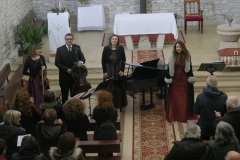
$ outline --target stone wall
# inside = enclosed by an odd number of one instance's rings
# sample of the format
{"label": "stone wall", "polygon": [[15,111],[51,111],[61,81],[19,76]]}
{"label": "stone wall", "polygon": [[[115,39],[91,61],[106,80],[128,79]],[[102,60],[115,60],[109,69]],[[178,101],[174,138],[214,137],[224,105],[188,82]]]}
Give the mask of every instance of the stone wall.
{"label": "stone wall", "polygon": [[24,17],[32,8],[32,1],[30,0],[1,0],[0,11],[0,43],[0,62],[1,66],[6,63],[8,59],[14,57],[9,55],[13,54],[12,53],[17,51],[16,46],[18,46],[14,44],[17,37],[17,26]]}
{"label": "stone wall", "polygon": [[[240,18],[240,0],[201,0],[201,7],[204,11],[204,20],[217,21],[223,21],[231,14],[235,20]],[[105,9],[105,19],[107,28],[112,28],[115,14],[121,12],[140,13],[140,0],[89,0],[86,5],[97,4],[103,4]],[[183,4],[184,0],[146,0],[147,6],[147,13],[168,12],[172,12],[177,13],[178,17],[181,21],[184,13],[183,8]],[[38,15],[39,18],[46,19],[47,12],[51,8],[53,8],[55,0],[33,0],[33,6],[35,11]],[[62,2],[62,6],[66,6],[70,13],[71,17],[72,23],[76,26],[77,7],[82,5],[76,0],[57,0]]]}

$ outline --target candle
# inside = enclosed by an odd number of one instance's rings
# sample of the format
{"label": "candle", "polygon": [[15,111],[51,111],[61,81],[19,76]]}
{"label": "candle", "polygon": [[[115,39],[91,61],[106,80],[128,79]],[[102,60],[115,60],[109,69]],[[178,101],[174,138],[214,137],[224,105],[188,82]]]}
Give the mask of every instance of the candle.
{"label": "candle", "polygon": [[59,2],[59,10],[61,13],[61,2]]}
{"label": "candle", "polygon": [[55,10],[57,10],[57,2],[55,2]]}

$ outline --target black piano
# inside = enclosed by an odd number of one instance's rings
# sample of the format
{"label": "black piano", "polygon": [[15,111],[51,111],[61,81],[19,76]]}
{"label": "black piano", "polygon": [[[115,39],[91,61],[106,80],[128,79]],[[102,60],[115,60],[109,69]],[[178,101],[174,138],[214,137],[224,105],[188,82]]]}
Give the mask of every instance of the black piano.
{"label": "black piano", "polygon": [[[167,70],[166,65],[163,64],[163,60],[157,59],[154,60],[145,62],[144,62],[137,65],[129,63],[125,63],[130,66],[134,66],[135,68],[132,73],[122,77],[122,79],[125,83],[126,90],[129,91],[142,90],[142,100],[143,104],[139,107],[144,110],[149,109],[154,107],[156,105],[153,103],[152,92],[152,88],[159,87],[161,87],[161,94],[162,92],[164,97],[165,109],[166,107],[166,83],[164,82],[164,78],[165,78],[167,74]],[[150,103],[146,104],[145,101],[145,89],[149,89],[150,91]],[[164,92],[163,93],[162,88],[164,88]],[[129,68],[128,66],[128,70],[129,72]]]}

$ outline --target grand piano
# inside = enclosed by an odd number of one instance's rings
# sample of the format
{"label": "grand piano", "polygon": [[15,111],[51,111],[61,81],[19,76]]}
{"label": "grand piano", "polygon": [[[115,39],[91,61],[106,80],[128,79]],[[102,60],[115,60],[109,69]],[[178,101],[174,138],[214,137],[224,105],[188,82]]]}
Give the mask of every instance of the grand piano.
{"label": "grand piano", "polygon": [[[128,70],[129,73],[129,69],[131,65],[135,68],[132,73],[122,77],[122,79],[124,82],[127,91],[128,91],[142,90],[142,105],[140,106],[142,110],[153,108],[155,105],[153,102],[152,93],[152,89],[156,87],[161,87],[161,94],[162,92],[164,97],[165,109],[166,107],[166,84],[164,81],[165,76],[166,78],[167,72],[167,66],[165,65],[163,60],[159,59],[155,59],[155,60],[144,62],[139,64],[127,63],[125,64],[129,65]],[[145,103],[145,89],[149,89],[150,93],[150,103]],[[164,88],[164,92],[163,93],[162,88]]]}

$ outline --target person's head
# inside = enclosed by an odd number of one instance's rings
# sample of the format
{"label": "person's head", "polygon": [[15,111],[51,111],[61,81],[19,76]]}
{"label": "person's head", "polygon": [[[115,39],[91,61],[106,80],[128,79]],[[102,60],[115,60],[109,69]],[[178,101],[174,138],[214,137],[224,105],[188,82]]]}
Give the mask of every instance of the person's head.
{"label": "person's head", "polygon": [[68,120],[75,120],[79,117],[84,115],[85,105],[85,103],[79,99],[74,99],[76,98],[72,99],[71,99],[66,102],[63,107],[64,115],[65,113],[65,118]]}
{"label": "person's head", "polygon": [[234,151],[229,151],[226,156],[225,159],[226,160],[240,160],[240,154],[238,152]]}
{"label": "person's head", "polygon": [[49,124],[53,124],[57,119],[57,114],[55,110],[56,109],[48,108],[50,109],[46,109],[43,114],[43,117],[44,123]]}
{"label": "person's head", "polygon": [[31,107],[34,107],[34,105],[30,100],[30,96],[28,92],[24,89],[21,89],[15,92],[12,104],[12,108],[15,109],[28,116],[32,116],[32,111]]}
{"label": "person's head", "polygon": [[218,80],[216,76],[212,75],[210,75],[207,79],[206,81],[207,85],[207,87],[212,87],[217,88],[218,84]]}
{"label": "person's head", "polygon": [[5,124],[6,123],[11,125],[18,124],[19,124],[20,119],[21,115],[21,113],[19,111],[15,110],[7,110],[5,113],[3,119]]}
{"label": "person's head", "polygon": [[195,124],[191,123],[193,124],[187,124],[187,125],[184,129],[185,137],[188,138],[200,138],[201,134],[201,130],[199,126]]}
{"label": "person's head", "polygon": [[71,46],[73,43],[74,37],[72,33],[67,33],[65,36],[65,41],[68,46]]}
{"label": "person's head", "polygon": [[63,154],[64,154],[73,149],[74,149],[76,143],[76,139],[73,133],[69,132],[67,132],[62,135],[61,136],[59,140],[59,149],[62,155]]}
{"label": "person's head", "polygon": [[226,102],[226,107],[229,112],[229,110],[233,110],[239,108],[240,108],[240,104],[239,99],[235,96],[229,96]]}
{"label": "person's head", "polygon": [[7,143],[5,139],[1,138],[0,139],[0,156],[4,156],[6,153],[7,147]]}
{"label": "person's head", "polygon": [[112,99],[112,94],[109,92],[105,90],[103,92],[102,90],[99,94],[98,92],[97,98],[98,102],[98,107],[102,109],[107,110],[115,105],[113,104]]}
{"label": "person's head", "polygon": [[23,154],[24,151],[30,151],[34,152],[38,154],[40,154],[40,150],[39,145],[36,139],[32,136],[26,136],[24,137],[23,137],[20,149],[19,150],[19,154]]}
{"label": "person's head", "polygon": [[177,41],[174,46],[173,49],[172,53],[173,52],[174,59],[176,59],[180,58],[180,61],[181,65],[184,65],[186,60],[188,61],[190,58],[190,54],[185,45],[182,41]]}
{"label": "person's head", "polygon": [[114,46],[115,44],[116,48],[119,48],[120,45],[119,38],[117,35],[113,34],[111,37],[110,35],[108,47],[112,48],[113,44]]}
{"label": "person's head", "polygon": [[29,52],[29,56],[34,57],[37,55],[40,55],[41,52],[40,47],[38,44],[33,44],[31,45],[30,46],[28,52]]}
{"label": "person's head", "polygon": [[51,102],[55,100],[56,96],[55,91],[51,89],[48,89],[48,90],[44,92],[44,102]]}
{"label": "person's head", "polygon": [[235,139],[235,135],[234,130],[230,124],[222,121],[221,121],[217,124],[215,134],[215,139],[216,143],[220,146],[224,146],[228,144],[234,143]]}

